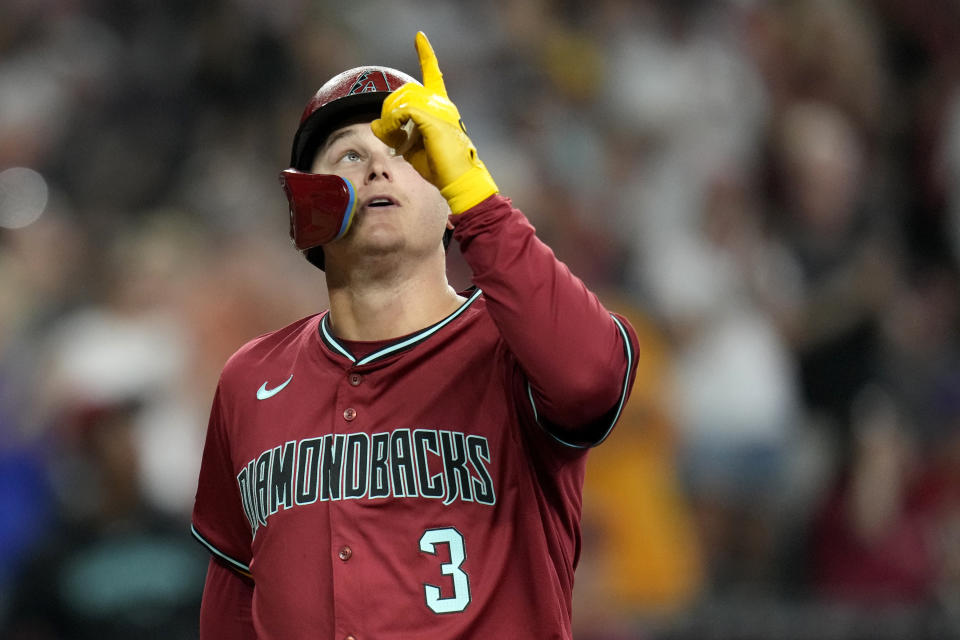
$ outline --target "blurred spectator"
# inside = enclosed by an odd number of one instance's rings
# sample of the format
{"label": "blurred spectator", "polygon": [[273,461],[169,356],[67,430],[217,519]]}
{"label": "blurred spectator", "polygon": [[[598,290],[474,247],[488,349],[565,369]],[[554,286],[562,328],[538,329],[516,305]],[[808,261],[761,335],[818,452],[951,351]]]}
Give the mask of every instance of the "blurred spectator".
{"label": "blurred spectator", "polygon": [[942,163],[947,195],[948,215],[946,226],[948,230],[950,247],[954,256],[960,258],[960,87],[953,91],[946,117],[942,147],[942,157],[938,160]]}
{"label": "blurred spectator", "polygon": [[585,640],[633,638],[640,628],[657,627],[691,607],[706,585],[706,562],[692,514],[681,486],[678,462],[679,435],[670,403],[671,348],[661,330],[641,311],[619,296],[613,295],[604,303],[628,317],[638,333],[641,353],[645,354],[638,369],[635,391],[625,408],[621,422],[601,448],[592,451],[588,460],[584,491],[582,556],[576,579],[577,590],[574,605],[575,637]]}
{"label": "blurred spectator", "polygon": [[826,0],[780,0],[776,2],[755,3],[749,22],[750,48],[771,100],[774,113],[784,112],[794,103],[824,103],[833,106],[862,134],[881,136],[895,112],[890,111],[891,104],[883,98],[887,95],[889,75],[883,64],[876,14],[864,3]]}
{"label": "blurred spectator", "polygon": [[744,45],[743,20],[739,9],[722,3],[672,2],[645,3],[610,27],[605,50],[609,64],[605,77],[602,107],[598,114],[617,150],[617,163],[603,168],[614,172],[618,187],[611,215],[630,244],[634,258],[631,282],[648,292],[656,308],[674,287],[674,281],[662,282],[662,260],[668,260],[675,243],[684,243],[699,233],[702,203],[706,200],[710,182],[721,172],[751,172],[767,116],[768,97]]}
{"label": "blurred spectator", "polygon": [[916,446],[906,429],[898,409],[889,397],[876,390],[865,390],[859,394],[853,417],[853,447],[851,463],[835,493],[826,504],[815,526],[813,565],[814,582],[818,590],[831,599],[867,607],[915,605],[929,601],[934,591],[937,561],[922,505],[916,492],[918,471]]}
{"label": "blurred spectator", "polygon": [[[13,419],[0,402],[0,513],[4,514],[0,522],[0,628],[10,601],[14,578],[21,571],[23,557],[31,551],[36,539],[44,534],[50,525],[52,508],[51,492],[43,464],[42,449],[37,443],[15,438],[17,427],[12,423]],[[0,390],[5,386],[0,378]]]}
{"label": "blurred spectator", "polygon": [[151,508],[140,492],[138,458],[133,440],[136,400],[100,402],[74,406],[61,418],[56,455],[61,520],[28,557],[13,587],[6,624],[0,623],[3,638],[38,640],[124,638],[160,638],[185,639],[194,637],[206,564],[202,550],[182,535],[182,524]]}
{"label": "blurred spectator", "polygon": [[706,556],[711,589],[721,591],[733,589],[767,590],[776,580],[775,560],[784,515],[796,509],[801,502],[798,490],[787,491],[787,471],[796,441],[800,407],[797,379],[787,345],[757,299],[759,284],[775,270],[770,261],[775,254],[760,232],[757,211],[743,183],[731,177],[716,180],[704,203],[699,235],[665,245],[655,268],[664,287],[659,306],[674,342],[672,411],[679,421],[681,466],[686,489],[693,504]]}
{"label": "blurred spectator", "polygon": [[863,142],[850,120],[837,108],[825,103],[797,103],[782,111],[774,137],[776,189],[771,214],[773,232],[789,253],[792,265],[793,280],[785,278],[777,299],[768,299],[769,309],[796,355],[806,407],[822,414],[833,423],[841,450],[847,450],[850,402],[856,393],[878,375],[879,319],[889,302],[901,267],[892,227],[881,211],[870,207],[867,188],[869,168]]}
{"label": "blurred spectator", "polygon": [[924,508],[929,514],[929,535],[932,540],[934,559],[937,569],[936,582],[934,586],[935,604],[946,611],[947,617],[954,621],[960,621],[960,369],[956,369],[952,375],[942,381],[935,395],[935,420],[940,432],[935,445],[922,469],[918,492]]}
{"label": "blurred spectator", "polygon": [[936,458],[941,438],[948,438],[949,426],[944,419],[945,400],[950,398],[958,383],[956,375],[960,363],[960,268],[935,258],[920,258],[915,266],[907,271],[895,290],[893,300],[882,319],[882,347],[878,355],[881,367],[878,379],[893,397],[909,420],[909,428],[925,460],[930,453]]}

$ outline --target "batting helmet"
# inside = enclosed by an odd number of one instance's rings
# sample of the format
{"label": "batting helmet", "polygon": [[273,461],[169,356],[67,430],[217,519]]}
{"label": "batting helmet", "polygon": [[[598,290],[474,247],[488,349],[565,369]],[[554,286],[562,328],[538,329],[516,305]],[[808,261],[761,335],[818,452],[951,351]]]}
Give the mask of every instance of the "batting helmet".
{"label": "batting helmet", "polygon": [[302,115],[299,128],[295,135],[291,155],[291,168],[309,172],[317,150],[329,134],[343,122],[354,117],[369,116],[373,118],[379,117],[383,101],[392,92],[408,82],[421,84],[409,75],[391,68],[378,66],[365,66],[351,69],[337,75],[324,84],[308,103]]}

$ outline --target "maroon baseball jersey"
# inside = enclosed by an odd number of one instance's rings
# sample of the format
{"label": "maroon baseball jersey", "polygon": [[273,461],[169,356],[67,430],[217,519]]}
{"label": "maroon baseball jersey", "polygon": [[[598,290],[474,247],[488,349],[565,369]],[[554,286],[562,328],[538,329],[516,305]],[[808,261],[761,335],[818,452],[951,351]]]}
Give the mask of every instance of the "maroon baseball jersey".
{"label": "maroon baseball jersey", "polygon": [[312,316],[246,344],[225,365],[212,408],[193,517],[193,534],[214,554],[205,591],[201,627],[203,638],[230,637],[293,640],[304,638],[570,638],[573,576],[579,553],[581,492],[586,449],[606,437],[627,398],[635,371],[636,336],[624,319],[608,312],[534,234],[532,227],[505,197],[494,196],[455,219],[455,233],[478,288],[463,293],[468,299],[449,317],[412,335],[377,343],[348,343],[332,334],[328,312]]}

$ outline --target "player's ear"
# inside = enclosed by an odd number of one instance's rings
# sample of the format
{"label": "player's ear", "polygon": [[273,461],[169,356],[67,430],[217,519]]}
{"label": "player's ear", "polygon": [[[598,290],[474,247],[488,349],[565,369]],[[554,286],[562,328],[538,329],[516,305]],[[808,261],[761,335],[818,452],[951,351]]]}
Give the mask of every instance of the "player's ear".
{"label": "player's ear", "polygon": [[454,227],[451,221],[448,219],[446,223],[446,229],[450,231],[451,231],[455,228]]}

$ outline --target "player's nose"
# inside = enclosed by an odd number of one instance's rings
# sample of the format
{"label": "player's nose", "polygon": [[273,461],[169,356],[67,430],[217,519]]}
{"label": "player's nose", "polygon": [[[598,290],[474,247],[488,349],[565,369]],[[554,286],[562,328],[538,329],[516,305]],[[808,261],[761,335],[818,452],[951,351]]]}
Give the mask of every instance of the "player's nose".
{"label": "player's nose", "polygon": [[391,161],[394,157],[390,149],[384,147],[384,150],[378,150],[370,154],[367,165],[366,178],[367,183],[378,180],[382,180],[393,181],[393,172],[391,168]]}

